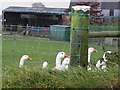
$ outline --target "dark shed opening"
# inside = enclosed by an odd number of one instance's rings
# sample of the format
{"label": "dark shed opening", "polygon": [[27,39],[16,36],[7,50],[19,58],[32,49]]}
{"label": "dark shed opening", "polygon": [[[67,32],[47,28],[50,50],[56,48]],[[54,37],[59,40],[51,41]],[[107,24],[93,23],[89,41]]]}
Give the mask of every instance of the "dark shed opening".
{"label": "dark shed opening", "polygon": [[63,8],[41,8],[25,7],[10,7],[6,8],[5,10],[3,10],[2,14],[3,12],[3,25],[20,25],[25,26],[29,25],[27,26],[45,27],[49,27],[51,25],[59,25],[57,24],[62,25],[63,23],[63,16],[65,13],[64,11],[67,9]]}

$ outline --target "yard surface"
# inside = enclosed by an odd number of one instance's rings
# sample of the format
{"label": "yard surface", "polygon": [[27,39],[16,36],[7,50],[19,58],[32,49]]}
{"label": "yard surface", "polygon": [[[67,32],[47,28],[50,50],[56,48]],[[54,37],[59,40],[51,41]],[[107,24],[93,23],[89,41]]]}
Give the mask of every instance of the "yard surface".
{"label": "yard surface", "polygon": [[[108,67],[108,72],[100,72],[96,71],[96,72],[87,71],[83,68],[78,66],[70,66],[69,71],[64,72],[56,71],[52,71],[52,68],[54,68],[56,55],[59,51],[63,51],[67,53],[68,54],[70,54],[70,49],[69,51],[70,45],[70,43],[69,42],[59,41],[54,41],[47,39],[36,37],[27,36],[15,35],[4,35],[2,39],[2,87],[5,88],[55,88],[53,87],[58,88],[113,88],[111,89],[118,87],[118,67],[115,65],[113,65]],[[101,45],[98,45],[94,43],[93,43],[88,46],[90,47],[92,46],[98,50],[98,53],[93,53],[91,57],[92,62],[97,62],[98,59],[102,57],[103,53],[103,51]],[[21,69],[18,67],[19,63],[19,60],[23,54],[27,54],[33,59],[30,61],[26,61],[25,63],[25,67]],[[119,48],[111,46],[105,46],[106,50],[110,50],[113,52],[117,52]],[[48,69],[44,70],[41,68],[44,61],[46,61],[50,64],[48,64]]]}

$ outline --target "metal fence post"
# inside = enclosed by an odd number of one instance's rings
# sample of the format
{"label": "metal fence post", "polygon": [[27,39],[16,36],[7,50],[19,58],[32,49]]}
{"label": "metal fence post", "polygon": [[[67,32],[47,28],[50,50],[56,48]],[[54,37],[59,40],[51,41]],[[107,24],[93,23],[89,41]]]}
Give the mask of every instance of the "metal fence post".
{"label": "metal fence post", "polygon": [[89,16],[90,6],[73,6],[72,9],[72,15],[71,26],[70,43],[70,47],[71,65],[75,65],[79,63],[81,66],[86,67],[88,64],[88,30],[89,20]]}

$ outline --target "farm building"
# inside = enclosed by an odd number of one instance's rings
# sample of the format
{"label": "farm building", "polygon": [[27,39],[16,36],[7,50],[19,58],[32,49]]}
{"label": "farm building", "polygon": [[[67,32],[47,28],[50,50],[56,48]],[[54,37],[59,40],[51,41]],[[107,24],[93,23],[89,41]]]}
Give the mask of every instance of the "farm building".
{"label": "farm building", "polygon": [[65,19],[64,17],[67,16],[63,14],[68,10],[65,8],[54,8],[38,7],[40,8],[32,7],[9,7],[5,9],[4,9],[2,13],[3,17],[3,25],[17,25],[28,26],[26,25],[30,26],[34,26],[39,27],[37,26],[44,27],[49,27],[51,25],[55,25],[59,24],[60,25],[64,24],[66,20]]}
{"label": "farm building", "polygon": [[[84,3],[80,1],[82,0],[71,0],[70,4],[68,8],[54,8],[40,7],[36,8],[38,7],[9,7],[3,10],[2,15],[3,17],[2,21],[3,19],[3,25],[17,25],[28,26],[26,25],[30,26],[34,26],[39,27],[37,26],[44,27],[49,27],[51,25],[70,25],[70,17],[69,15],[65,15],[65,13],[71,11],[72,6],[78,5],[82,3]],[[120,16],[120,12],[119,7],[120,2],[101,2],[99,7],[101,8],[99,12],[100,16],[103,13],[104,16]],[[96,0],[96,2],[98,1],[100,0]]]}

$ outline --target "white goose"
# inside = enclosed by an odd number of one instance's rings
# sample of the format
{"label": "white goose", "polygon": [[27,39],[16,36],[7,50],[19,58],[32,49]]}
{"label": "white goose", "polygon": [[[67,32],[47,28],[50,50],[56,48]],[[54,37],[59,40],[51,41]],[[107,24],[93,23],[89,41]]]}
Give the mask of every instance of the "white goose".
{"label": "white goose", "polygon": [[92,51],[93,52],[98,52],[95,48],[91,47],[89,48],[88,49],[88,63],[90,63],[90,59]]}
{"label": "white goose", "polygon": [[65,52],[59,52],[56,57],[56,65],[54,69],[53,67],[53,70],[57,69],[58,70],[63,70],[62,61],[63,59],[69,57]]}
{"label": "white goose", "polygon": [[24,64],[25,61],[28,60],[32,60],[32,58],[31,58],[27,55],[23,55],[20,60],[19,65],[20,68],[22,68]]}
{"label": "white goose", "polygon": [[88,64],[87,69],[90,70],[91,70],[91,62],[90,58],[92,53],[94,52],[98,52],[95,48],[91,47],[89,48],[88,49]]}
{"label": "white goose", "polygon": [[70,63],[70,58],[68,57],[66,57],[63,61],[62,63],[63,71],[68,70],[68,67]]}
{"label": "white goose", "polygon": [[104,53],[102,59],[98,60],[98,62],[96,63],[96,67],[99,71],[100,70],[106,71],[106,62],[108,61],[106,57],[106,54],[109,53],[110,55],[111,51],[107,51],[105,52]]}

